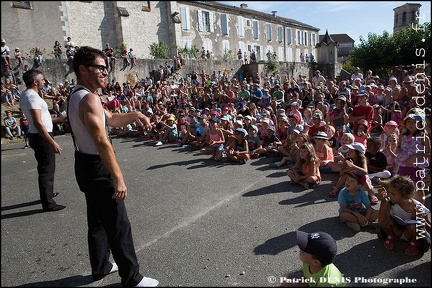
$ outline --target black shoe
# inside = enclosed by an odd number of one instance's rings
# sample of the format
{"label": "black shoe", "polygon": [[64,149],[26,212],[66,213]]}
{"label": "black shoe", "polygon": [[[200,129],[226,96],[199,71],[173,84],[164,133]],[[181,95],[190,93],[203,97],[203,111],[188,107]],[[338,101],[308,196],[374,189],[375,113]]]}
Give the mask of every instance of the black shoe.
{"label": "black shoe", "polygon": [[49,212],[62,210],[62,209],[66,208],[66,206],[57,204],[55,204],[51,206],[43,209],[44,212]]}
{"label": "black shoe", "polygon": [[59,195],[59,194],[60,193],[57,192],[53,193],[53,198]]}

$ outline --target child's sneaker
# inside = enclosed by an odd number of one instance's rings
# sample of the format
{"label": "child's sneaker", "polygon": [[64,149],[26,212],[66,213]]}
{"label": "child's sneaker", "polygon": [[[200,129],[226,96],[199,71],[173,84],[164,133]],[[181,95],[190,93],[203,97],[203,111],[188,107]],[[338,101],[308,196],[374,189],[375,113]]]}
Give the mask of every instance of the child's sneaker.
{"label": "child's sneaker", "polygon": [[358,223],[352,222],[346,222],[347,226],[354,230],[354,231],[359,232],[361,229],[360,225]]}
{"label": "child's sneaker", "polygon": [[395,248],[394,241],[395,243],[396,237],[392,235],[388,235],[387,238],[384,243],[384,247],[390,250],[394,250]]}
{"label": "child's sneaker", "polygon": [[159,146],[163,145],[163,142],[162,141],[158,141],[155,145],[155,146]]}
{"label": "child's sneaker", "polygon": [[405,251],[405,254],[410,256],[414,256],[419,254],[420,252],[420,243],[417,241],[413,241],[411,242],[410,242],[408,247]]}

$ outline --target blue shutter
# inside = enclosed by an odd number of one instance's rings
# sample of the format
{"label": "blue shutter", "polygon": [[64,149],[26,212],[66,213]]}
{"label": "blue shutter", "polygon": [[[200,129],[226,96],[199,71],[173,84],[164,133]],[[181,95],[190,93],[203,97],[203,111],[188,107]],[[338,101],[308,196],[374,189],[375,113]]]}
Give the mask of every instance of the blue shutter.
{"label": "blue shutter", "polygon": [[227,16],[226,14],[221,14],[221,27],[222,35],[228,35]]}
{"label": "blue shutter", "polygon": [[254,39],[258,39],[258,23],[259,22],[255,21],[253,23],[253,35]]}

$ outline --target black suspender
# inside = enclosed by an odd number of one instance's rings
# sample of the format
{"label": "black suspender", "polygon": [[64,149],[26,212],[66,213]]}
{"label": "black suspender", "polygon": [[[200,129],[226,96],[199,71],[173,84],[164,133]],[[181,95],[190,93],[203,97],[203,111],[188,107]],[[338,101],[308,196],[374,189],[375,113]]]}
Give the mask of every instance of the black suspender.
{"label": "black suspender", "polygon": [[[72,94],[73,94],[79,91],[84,90],[88,91],[90,94],[90,92],[87,88],[83,87],[79,87],[75,90],[71,91],[67,98],[67,121],[70,128],[71,134],[75,149],[78,150],[78,146],[77,148],[75,137],[72,129],[72,125],[70,124],[69,117],[69,108],[70,108],[69,104]],[[110,133],[107,122],[106,114],[104,112],[105,122],[105,127],[108,139],[112,145],[112,140],[110,134]]]}

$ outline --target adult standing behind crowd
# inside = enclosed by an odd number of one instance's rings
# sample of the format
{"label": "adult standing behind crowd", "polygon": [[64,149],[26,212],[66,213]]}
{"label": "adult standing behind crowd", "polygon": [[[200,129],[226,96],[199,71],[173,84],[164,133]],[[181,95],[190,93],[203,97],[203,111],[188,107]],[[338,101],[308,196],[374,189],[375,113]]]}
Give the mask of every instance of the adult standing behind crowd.
{"label": "adult standing behind crowd", "polygon": [[[77,84],[69,97],[68,115],[75,147],[75,174],[80,190],[84,192],[87,205],[88,237],[89,253],[93,279],[98,280],[118,269],[121,280],[122,286],[149,287],[156,287],[159,282],[154,279],[142,276],[139,271],[139,266],[134,247],[132,233],[124,202],[127,196],[127,188],[111,142],[108,135],[107,126],[121,127],[136,121],[146,128],[150,128],[150,119],[140,112],[120,113],[111,113],[103,108],[97,90],[105,88],[108,73],[106,64],[108,60],[105,53],[98,49],[85,46],[78,49],[74,58],[73,66],[77,79]],[[115,263],[110,263],[109,258],[111,249]]]}
{"label": "adult standing behind crowd", "polygon": [[30,146],[34,151],[35,157],[37,161],[38,179],[40,197],[42,206],[45,212],[63,210],[65,206],[57,204],[53,198],[59,194],[54,192],[55,166],[55,154],[61,154],[62,148],[54,141],[53,134],[53,123],[64,122],[67,117],[52,118],[45,100],[38,94],[42,89],[45,82],[44,76],[42,72],[38,70],[29,70],[23,74],[23,79],[27,88],[21,95],[19,103],[22,110],[28,118],[29,124],[29,142]]}

